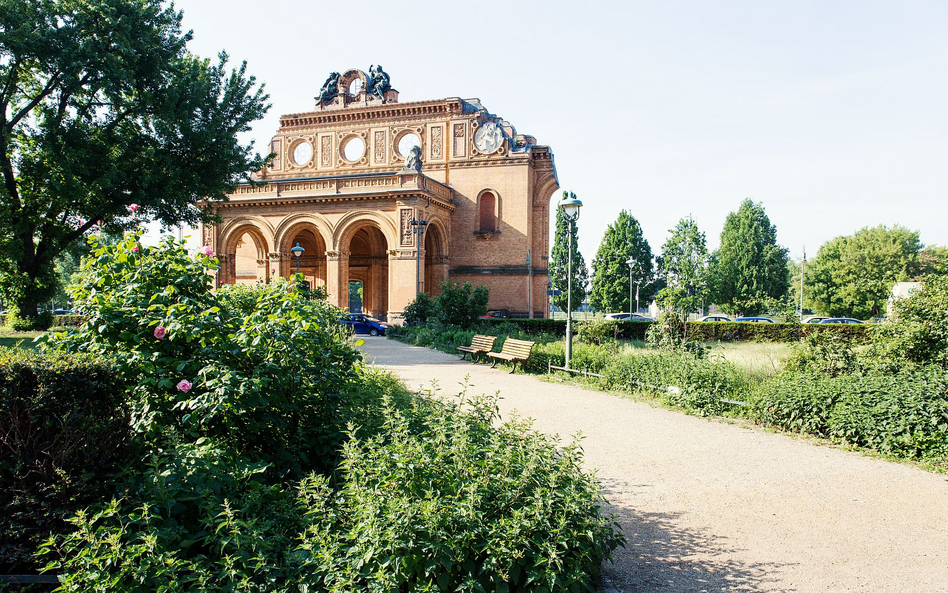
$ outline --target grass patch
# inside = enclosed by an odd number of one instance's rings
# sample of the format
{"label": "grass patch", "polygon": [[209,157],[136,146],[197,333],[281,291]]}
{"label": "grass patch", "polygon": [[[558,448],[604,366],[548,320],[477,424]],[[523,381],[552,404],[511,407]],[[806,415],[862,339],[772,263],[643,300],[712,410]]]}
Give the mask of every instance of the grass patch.
{"label": "grass patch", "polygon": [[34,350],[35,348],[33,340],[45,332],[37,331],[18,332],[6,327],[0,327],[0,347],[9,347]]}

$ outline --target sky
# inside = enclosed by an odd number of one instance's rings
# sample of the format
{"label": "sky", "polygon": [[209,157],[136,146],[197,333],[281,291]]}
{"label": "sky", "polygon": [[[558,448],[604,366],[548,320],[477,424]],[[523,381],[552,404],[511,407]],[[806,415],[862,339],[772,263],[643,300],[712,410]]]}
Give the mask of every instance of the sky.
{"label": "sky", "polygon": [[678,220],[691,216],[706,235],[709,248],[716,249],[726,216],[748,198],[763,205],[792,259],[814,255],[827,240],[870,226],[898,224],[919,232],[923,244],[948,244],[948,1],[798,0],[784,2],[681,0],[605,2],[464,2],[176,0],[185,28],[193,30],[192,53],[211,58],[223,50],[266,85],[272,107],[247,136],[262,152],[277,128],[280,114],[313,110],[315,95],[330,72],[382,64],[402,102],[452,97],[479,98],[485,107],[553,150],[561,189],[575,192],[584,204],[579,222],[579,246],[590,264],[607,226],[625,209],[637,218],[656,256]]}

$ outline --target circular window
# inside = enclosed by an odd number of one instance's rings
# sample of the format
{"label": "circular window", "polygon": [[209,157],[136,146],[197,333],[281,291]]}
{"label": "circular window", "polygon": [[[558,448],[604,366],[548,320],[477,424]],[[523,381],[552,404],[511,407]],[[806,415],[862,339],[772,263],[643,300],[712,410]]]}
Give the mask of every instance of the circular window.
{"label": "circular window", "polygon": [[313,151],[311,144],[306,141],[302,141],[295,146],[292,153],[292,160],[296,165],[301,166],[308,164],[312,157]]}
{"label": "circular window", "polygon": [[346,159],[351,162],[358,161],[365,154],[365,143],[360,137],[351,137],[345,144],[343,150],[343,154]]}
{"label": "circular window", "polygon": [[397,152],[402,157],[407,157],[413,146],[420,146],[420,139],[415,133],[406,133],[399,138],[397,145]]}
{"label": "circular window", "polygon": [[357,77],[349,84],[348,92],[350,96],[355,96],[359,94],[364,88],[364,84],[361,78]]}

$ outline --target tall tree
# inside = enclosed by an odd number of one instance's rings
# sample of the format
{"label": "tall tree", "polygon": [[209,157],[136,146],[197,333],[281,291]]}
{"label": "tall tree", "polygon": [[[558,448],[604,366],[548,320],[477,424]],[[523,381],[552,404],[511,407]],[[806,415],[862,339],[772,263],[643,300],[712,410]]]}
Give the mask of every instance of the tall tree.
{"label": "tall tree", "polygon": [[[554,297],[554,305],[565,312],[567,308],[567,273],[569,250],[569,223],[562,209],[557,208],[554,242],[549,267],[550,278],[553,289],[561,291],[560,295]],[[585,298],[589,282],[588,273],[584,259],[578,248],[578,225],[572,224],[572,311],[577,310]]]}
{"label": "tall tree", "polygon": [[916,275],[919,279],[927,275],[944,275],[948,274],[948,247],[933,245],[928,245],[918,253],[918,258]]}
{"label": "tall tree", "polygon": [[805,304],[823,315],[869,318],[883,313],[893,284],[915,277],[918,269],[918,256],[921,246],[918,233],[897,225],[892,227],[881,226],[864,228],[851,236],[836,237],[821,246],[816,257],[807,267],[804,294]]}
{"label": "tall tree", "polygon": [[[654,294],[654,286],[650,283],[653,273],[653,259],[651,249],[644,237],[639,222],[628,212],[623,209],[614,223],[608,226],[593,262],[593,274],[590,304],[594,309],[601,311],[633,311],[635,304],[632,294],[636,282],[640,282],[640,302],[649,302]],[[631,258],[634,262],[631,271],[628,262]]]}
{"label": "tall tree", "polygon": [[663,246],[661,255],[658,262],[659,273],[666,286],[660,290],[657,296],[657,302],[683,316],[703,308],[707,294],[707,275],[709,256],[707,251],[705,234],[699,230],[695,222],[691,218],[680,220]]}
{"label": "tall tree", "polygon": [[264,162],[236,137],[267,111],[267,97],[244,67],[228,70],[224,53],[215,63],[194,57],[185,50],[192,34],[181,31],[181,13],[163,6],[161,0],[0,0],[0,261],[0,289],[15,302],[21,316],[35,317],[38,302],[47,300],[56,287],[54,259],[96,225],[113,232],[129,229],[145,219],[157,219],[167,226],[209,220],[211,215],[194,207],[197,199],[222,200],[238,181]]}
{"label": "tall tree", "polygon": [[738,210],[728,215],[721,234],[720,246],[713,256],[709,277],[711,299],[728,313],[742,313],[746,315],[756,315],[769,309],[772,303],[785,297],[789,288],[787,271],[788,251],[776,243],[776,228],[767,217],[762,204],[745,199]]}

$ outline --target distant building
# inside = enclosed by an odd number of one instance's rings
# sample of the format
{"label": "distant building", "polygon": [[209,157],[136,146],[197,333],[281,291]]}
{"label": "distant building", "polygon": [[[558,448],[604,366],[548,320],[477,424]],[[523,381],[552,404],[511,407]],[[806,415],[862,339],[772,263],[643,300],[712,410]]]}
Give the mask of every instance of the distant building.
{"label": "distant building", "polygon": [[917,281],[909,282],[897,282],[893,287],[887,302],[886,311],[887,317],[891,320],[894,316],[894,307],[897,300],[909,297],[921,288],[922,283]]}
{"label": "distant building", "polygon": [[[551,151],[483,107],[479,100],[454,98],[402,103],[380,67],[367,74],[355,68],[327,79],[312,110],[281,116],[280,126],[268,147],[276,156],[271,165],[256,176],[257,183],[240,186],[224,203],[203,203],[222,218],[220,225],[203,227],[201,241],[215,249],[221,260],[218,284],[266,282],[275,277],[291,277],[298,263],[290,249],[298,244],[305,250],[298,261],[300,271],[313,287],[325,287],[332,303],[345,308],[354,289],[364,312],[397,322],[407,304],[416,297],[416,281],[422,291],[436,294],[443,279],[490,288],[490,309],[505,309],[518,316],[529,316],[528,304],[531,300],[534,316],[547,316],[547,303],[550,203],[558,184]],[[423,235],[419,241],[418,222],[425,222]]]}

